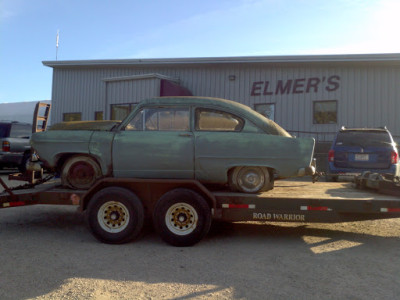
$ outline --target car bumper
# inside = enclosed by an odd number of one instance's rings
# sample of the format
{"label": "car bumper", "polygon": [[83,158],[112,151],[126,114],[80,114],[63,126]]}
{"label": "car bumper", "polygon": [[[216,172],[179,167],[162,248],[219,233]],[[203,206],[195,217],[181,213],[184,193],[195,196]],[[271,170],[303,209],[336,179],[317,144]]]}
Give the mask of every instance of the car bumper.
{"label": "car bumper", "polygon": [[0,152],[0,164],[5,165],[18,165],[21,163],[23,156],[24,155],[20,153],[6,152]]}
{"label": "car bumper", "polygon": [[358,176],[367,171],[372,173],[387,174],[392,174],[395,176],[399,176],[400,174],[400,166],[396,164],[397,165],[391,165],[391,167],[390,168],[382,169],[358,169],[334,168],[333,163],[329,163],[329,167],[327,173],[328,175],[341,176]]}

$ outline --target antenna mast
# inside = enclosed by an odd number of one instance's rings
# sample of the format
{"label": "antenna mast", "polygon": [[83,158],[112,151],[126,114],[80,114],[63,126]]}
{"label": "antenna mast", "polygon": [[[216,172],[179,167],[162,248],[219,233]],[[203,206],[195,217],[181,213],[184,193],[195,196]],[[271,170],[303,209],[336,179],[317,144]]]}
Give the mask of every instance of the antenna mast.
{"label": "antenna mast", "polygon": [[59,30],[57,30],[56,43],[56,60],[58,60],[58,54],[59,40]]}

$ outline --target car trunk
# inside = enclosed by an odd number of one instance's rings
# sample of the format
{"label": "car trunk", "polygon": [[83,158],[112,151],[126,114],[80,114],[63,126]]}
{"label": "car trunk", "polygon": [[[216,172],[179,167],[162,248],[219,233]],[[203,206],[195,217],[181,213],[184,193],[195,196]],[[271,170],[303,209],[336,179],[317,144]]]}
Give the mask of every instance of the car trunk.
{"label": "car trunk", "polygon": [[390,167],[391,155],[391,148],[384,149],[380,148],[372,147],[350,147],[342,148],[336,147],[335,152],[334,165],[338,168],[349,168],[372,169],[386,169]]}

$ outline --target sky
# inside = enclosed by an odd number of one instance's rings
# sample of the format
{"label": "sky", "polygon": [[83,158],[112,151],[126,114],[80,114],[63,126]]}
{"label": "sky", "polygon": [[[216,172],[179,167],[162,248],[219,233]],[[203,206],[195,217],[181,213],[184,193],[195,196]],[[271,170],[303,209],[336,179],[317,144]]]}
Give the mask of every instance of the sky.
{"label": "sky", "polygon": [[[42,61],[69,60],[206,57],[260,56],[386,53],[400,53],[399,25],[400,1],[396,0],[206,0],[198,1],[180,0],[0,0],[0,103],[45,100],[51,100],[52,68],[43,66]],[[56,43],[57,32],[59,32],[59,46],[57,52]]]}

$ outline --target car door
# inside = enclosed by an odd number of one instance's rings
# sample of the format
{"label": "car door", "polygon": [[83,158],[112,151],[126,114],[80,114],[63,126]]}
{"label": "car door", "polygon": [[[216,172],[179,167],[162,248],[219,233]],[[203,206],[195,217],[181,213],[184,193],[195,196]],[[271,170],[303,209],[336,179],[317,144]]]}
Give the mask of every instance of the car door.
{"label": "car door", "polygon": [[241,118],[225,111],[208,108],[199,107],[195,109],[194,115],[195,121],[194,131],[195,137],[195,161],[196,179],[207,182],[215,182],[220,183],[226,181],[227,173],[227,166],[235,164],[243,160],[245,152],[243,148],[245,143],[238,143],[239,139],[245,138],[241,133],[245,121]]}
{"label": "car door", "polygon": [[194,178],[194,140],[193,135],[190,129],[190,107],[170,107],[145,107],[138,111],[126,127],[116,133],[112,149],[113,173],[115,177],[159,178],[179,178],[183,179]]}

